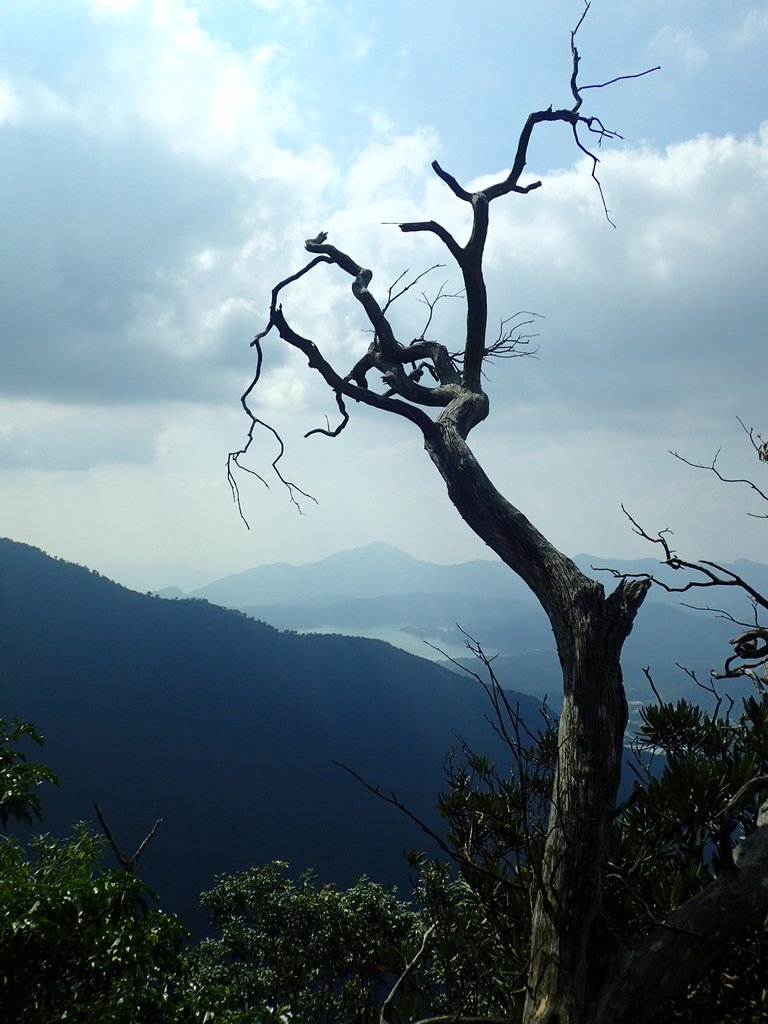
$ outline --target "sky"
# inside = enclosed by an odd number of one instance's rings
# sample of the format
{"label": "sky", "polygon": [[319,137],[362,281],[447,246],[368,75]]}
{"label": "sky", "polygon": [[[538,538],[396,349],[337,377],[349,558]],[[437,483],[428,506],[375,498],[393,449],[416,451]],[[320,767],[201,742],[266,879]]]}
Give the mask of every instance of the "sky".
{"label": "sky", "polygon": [[[393,0],[2,0],[0,27],[0,533],[87,566],[140,591],[175,585],[188,589],[262,563],[311,561],[380,539],[427,560],[446,563],[493,555],[457,517],[412,425],[357,406],[338,439],[303,434],[333,418],[336,404],[305,363],[270,335],[253,409],[278,430],[285,443],[284,473],[317,499],[297,512],[269,468],[277,452],[273,434],[257,432],[249,465],[265,478],[240,477],[241,499],[250,530],[240,520],[226,478],[226,454],[242,445],[248,425],[238,402],[254,371],[253,337],[266,323],[272,285],[305,264],[303,240],[319,232],[374,273],[372,289],[382,300],[398,274],[445,263],[422,281],[425,294],[459,289],[457,272],[432,236],[400,233],[392,222],[433,218],[465,238],[467,210],[430,171],[433,158],[472,190],[506,175],[528,112],[570,105],[570,32],[585,9],[581,0],[430,2]],[[768,254],[768,8],[751,0],[595,0],[578,34],[582,84],[599,84],[660,65],[660,71],[584,93],[584,108],[624,138],[601,146],[599,172],[612,227],[584,159],[565,125],[542,125],[531,143],[527,172],[542,188],[496,201],[485,259],[492,326],[519,309],[536,312],[538,358],[499,362],[486,369],[492,413],[470,439],[499,489],[563,551],[618,558],[653,555],[622,514],[622,503],[649,532],[671,527],[674,545],[684,557],[768,561],[765,523],[755,493],[688,466],[668,453],[719,466],[727,476],[759,478],[761,470],[738,420],[768,434],[766,399]],[[324,268],[284,297],[297,328],[316,341],[344,374],[370,341],[345,277]],[[430,336],[451,346],[461,335],[464,310],[455,298],[440,303]],[[401,340],[417,336],[426,315],[415,288],[392,309]]]}

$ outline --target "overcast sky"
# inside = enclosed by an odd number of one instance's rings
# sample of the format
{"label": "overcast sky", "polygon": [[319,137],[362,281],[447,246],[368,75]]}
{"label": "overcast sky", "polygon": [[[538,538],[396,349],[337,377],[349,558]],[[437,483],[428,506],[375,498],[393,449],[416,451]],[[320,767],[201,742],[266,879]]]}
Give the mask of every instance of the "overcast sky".
{"label": "overcast sky", "polygon": [[[335,413],[332,397],[270,336],[255,409],[279,429],[286,443],[285,472],[319,501],[299,517],[268,470],[276,452],[272,435],[258,433],[251,464],[271,486],[241,479],[247,531],[232,503],[224,462],[248,429],[238,400],[253,371],[252,336],[264,326],[272,284],[304,264],[303,240],[325,228],[333,242],[375,273],[372,287],[381,297],[397,274],[445,259],[433,238],[402,234],[382,222],[433,218],[462,233],[467,211],[429,169],[434,157],[468,187],[502,176],[510,165],[520,127],[530,110],[569,105],[569,32],[584,9],[580,1],[414,0],[4,0],[0,9],[0,533],[94,568],[137,589],[196,584],[267,561],[305,562],[380,538],[426,560],[445,562],[491,556],[448,504],[443,485],[410,425],[358,408],[338,440],[302,435]],[[539,357],[489,367],[490,418],[471,437],[499,488],[566,552],[619,557],[650,554],[621,514],[621,502],[650,530],[674,528],[676,547],[686,556],[768,561],[765,523],[745,515],[760,510],[745,488],[727,487],[671,458],[668,448],[705,463],[718,451],[724,473],[760,475],[736,416],[768,435],[766,400],[768,251],[768,8],[752,0],[596,0],[579,33],[582,83],[596,83],[662,65],[654,74],[585,93],[585,108],[626,139],[602,148],[599,174],[615,228],[608,224],[588,168],[564,125],[543,125],[530,149],[529,170],[541,189],[495,202],[486,262],[492,323],[521,308],[538,312]],[[346,280],[326,271],[286,301],[301,330],[324,344],[344,372],[369,343]],[[457,301],[444,303],[432,335],[450,343],[460,336],[463,310]],[[396,321],[406,342],[422,327],[423,307],[402,300]],[[448,265],[429,280],[459,287]]]}

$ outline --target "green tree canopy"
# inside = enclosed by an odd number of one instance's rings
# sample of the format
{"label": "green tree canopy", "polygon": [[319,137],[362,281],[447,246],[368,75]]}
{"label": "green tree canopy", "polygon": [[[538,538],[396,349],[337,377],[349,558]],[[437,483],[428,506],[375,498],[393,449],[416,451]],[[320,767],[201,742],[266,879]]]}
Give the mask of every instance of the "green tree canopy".
{"label": "green tree canopy", "polygon": [[36,789],[46,781],[58,786],[57,776],[51,769],[39,763],[29,761],[19,744],[26,739],[42,747],[43,739],[32,724],[15,719],[11,723],[0,717],[0,823],[5,829],[12,818],[21,823],[31,824],[34,818],[41,819],[41,802]]}

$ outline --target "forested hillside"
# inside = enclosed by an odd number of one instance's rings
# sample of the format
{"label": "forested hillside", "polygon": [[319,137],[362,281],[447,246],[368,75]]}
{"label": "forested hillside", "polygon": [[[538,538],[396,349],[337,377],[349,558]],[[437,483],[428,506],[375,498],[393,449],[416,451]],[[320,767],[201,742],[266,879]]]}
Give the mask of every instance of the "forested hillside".
{"label": "forested hillside", "polygon": [[[403,847],[425,847],[427,839],[404,817],[377,800],[331,762],[344,761],[386,790],[393,789],[422,815],[430,817],[441,784],[443,757],[461,736],[490,754],[499,749],[485,720],[486,700],[476,683],[377,641],[287,633],[200,600],[164,600],[130,591],[88,570],[53,558],[27,546],[0,540],[0,681],[3,715],[32,720],[46,739],[45,760],[62,778],[61,790],[45,794],[45,827],[64,833],[76,819],[93,819],[93,801],[99,801],[116,836],[128,846],[138,843],[159,816],[164,822],[142,861],[143,874],[160,891],[164,904],[194,923],[197,894],[211,884],[214,876],[280,857],[298,870],[313,866],[321,879],[346,885],[363,873],[385,882],[404,879]],[[524,713],[535,715],[536,701],[519,697]]]}

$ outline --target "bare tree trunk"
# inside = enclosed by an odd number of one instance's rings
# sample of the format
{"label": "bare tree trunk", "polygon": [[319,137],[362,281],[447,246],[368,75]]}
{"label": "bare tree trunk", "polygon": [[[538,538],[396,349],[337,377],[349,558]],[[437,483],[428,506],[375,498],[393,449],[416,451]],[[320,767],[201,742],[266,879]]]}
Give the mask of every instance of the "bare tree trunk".
{"label": "bare tree trunk", "polygon": [[620,647],[630,629],[633,612],[626,608],[613,615],[606,599],[597,593],[585,593],[581,607],[574,606],[570,651],[565,653],[558,642],[563,671],[564,701],[558,732],[558,759],[538,895],[532,920],[531,957],[524,1021],[581,1022],[590,996],[589,978],[601,950],[595,941],[615,807],[620,779],[624,729],[628,718],[619,660]]}
{"label": "bare tree trunk", "polygon": [[547,613],[555,636],[563,676],[564,702],[558,732],[558,761],[549,823],[532,926],[531,959],[524,1022],[577,1023],[585,1018],[590,995],[590,974],[601,951],[594,938],[599,915],[614,812],[619,784],[627,708],[620,665],[621,649],[650,584],[646,581],[622,581],[614,593],[606,597],[603,586],[583,575],[573,561],[556,549],[492,484],[462,437],[468,416],[466,395],[443,411],[424,445],[446,481],[452,503],[475,532],[530,586]]}

